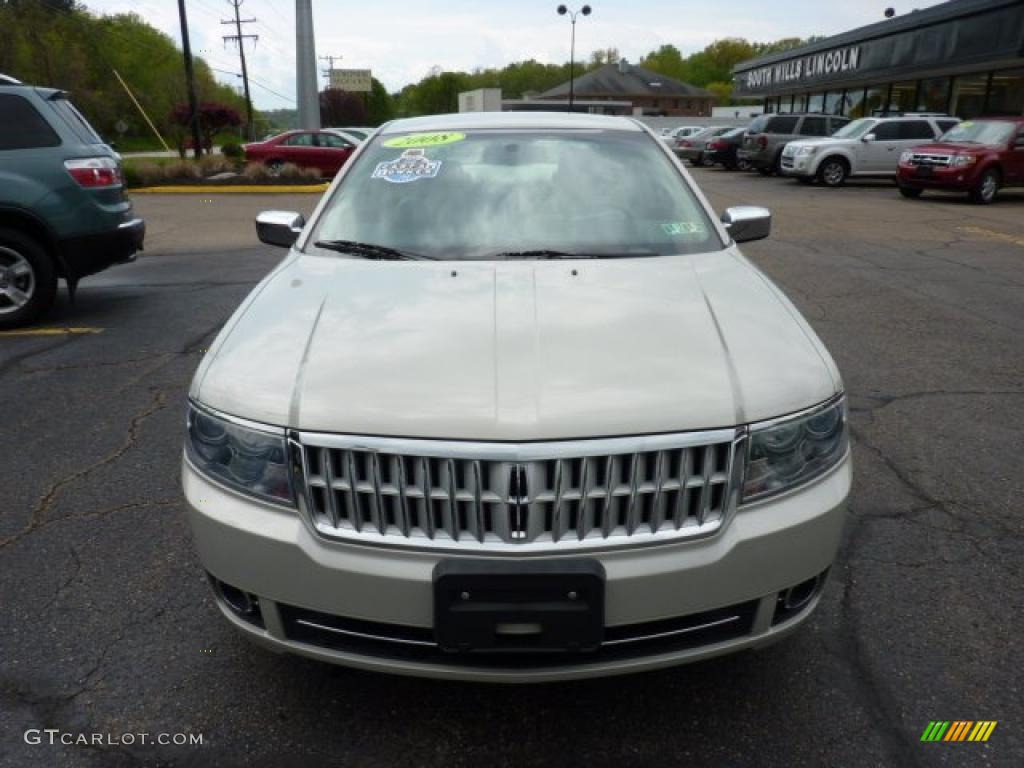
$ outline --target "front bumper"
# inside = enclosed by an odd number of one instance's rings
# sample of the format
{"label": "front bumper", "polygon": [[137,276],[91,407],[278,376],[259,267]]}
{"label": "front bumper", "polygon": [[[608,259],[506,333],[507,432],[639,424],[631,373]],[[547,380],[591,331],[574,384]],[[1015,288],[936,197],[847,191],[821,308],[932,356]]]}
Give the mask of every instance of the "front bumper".
{"label": "front bumper", "polygon": [[77,279],[103,270],[112,265],[134,260],[136,252],[143,249],[146,227],[143,219],[135,217],[121,222],[113,229],[101,233],[63,239],[58,243],[67,278]]}
{"label": "front bumper", "polygon": [[784,154],[780,160],[780,170],[781,174],[787,176],[808,178],[814,176],[817,170],[817,162],[818,158],[814,155],[798,155],[788,156]]}
{"label": "front bumper", "polygon": [[973,189],[978,183],[979,175],[976,167],[934,167],[930,175],[924,177],[916,175],[915,167],[901,165],[898,170],[897,181],[900,186],[917,189],[944,190],[954,192],[967,192]]}
{"label": "front bumper", "polygon": [[[597,651],[536,660],[532,657],[449,655],[431,646],[434,566],[442,559],[460,555],[324,540],[297,513],[236,494],[206,479],[184,460],[183,483],[195,545],[203,565],[217,583],[256,597],[260,621],[250,621],[231,608],[220,589],[217,602],[227,619],[253,639],[273,649],[371,670],[443,678],[503,682],[535,682],[626,673],[687,662],[772,643],[805,621],[817,603],[823,578],[834,558],[842,530],[851,475],[850,456],[823,477],[791,493],[740,510],[720,533],[707,539],[594,553],[606,572],[604,617],[608,635],[647,637],[665,629],[674,635]],[[780,612],[780,593],[809,582],[814,591],[799,610]],[[724,632],[720,616],[737,616]]]}

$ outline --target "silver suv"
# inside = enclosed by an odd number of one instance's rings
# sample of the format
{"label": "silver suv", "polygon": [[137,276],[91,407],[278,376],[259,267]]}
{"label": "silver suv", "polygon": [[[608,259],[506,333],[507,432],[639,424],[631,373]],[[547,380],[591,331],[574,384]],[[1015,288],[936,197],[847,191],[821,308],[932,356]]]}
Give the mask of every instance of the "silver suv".
{"label": "silver suv", "polygon": [[816,179],[826,186],[841,186],[849,176],[896,176],[899,159],[903,150],[935,139],[959,122],[958,118],[946,116],[912,115],[914,116],[861,118],[848,124],[831,137],[788,142],[784,147],[781,160],[781,173],[808,183]]}
{"label": "silver suv", "polygon": [[782,149],[790,141],[803,138],[827,137],[849,122],[849,118],[815,113],[816,114],[791,114],[763,115],[754,120],[748,128],[737,154],[737,158],[741,167],[745,164],[765,175],[779,172]]}

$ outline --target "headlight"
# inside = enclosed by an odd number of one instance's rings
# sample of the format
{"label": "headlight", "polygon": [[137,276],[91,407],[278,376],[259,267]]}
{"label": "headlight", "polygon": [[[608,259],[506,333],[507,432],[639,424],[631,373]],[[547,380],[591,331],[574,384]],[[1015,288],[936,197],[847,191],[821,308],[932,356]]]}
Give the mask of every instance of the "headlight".
{"label": "headlight", "polygon": [[900,154],[899,162],[902,164],[910,164],[913,158],[913,152],[909,151],[905,151]]}
{"label": "headlight", "polygon": [[951,165],[955,167],[962,167],[974,165],[977,161],[976,155],[954,155],[951,160]]}
{"label": "headlight", "polygon": [[797,156],[809,156],[814,155],[818,148],[817,146],[804,146],[797,149]]}
{"label": "headlight", "polygon": [[290,480],[287,445],[284,431],[273,427],[257,428],[245,426],[218,417],[190,403],[187,420],[186,453],[198,471],[238,491],[280,503],[295,504]]}
{"label": "headlight", "polygon": [[747,471],[741,503],[755,500],[787,490],[823,473],[838,463],[846,453],[848,442],[845,399],[795,418],[752,429],[749,442]]}

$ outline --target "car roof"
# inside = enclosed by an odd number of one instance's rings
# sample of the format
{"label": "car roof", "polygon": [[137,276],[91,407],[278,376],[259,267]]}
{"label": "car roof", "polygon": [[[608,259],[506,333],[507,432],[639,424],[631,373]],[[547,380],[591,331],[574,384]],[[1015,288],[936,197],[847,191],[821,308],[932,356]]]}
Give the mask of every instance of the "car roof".
{"label": "car roof", "polygon": [[487,129],[543,129],[560,130],[573,129],[614,130],[638,132],[643,130],[639,123],[629,118],[612,116],[584,114],[571,114],[560,112],[475,112],[426,116],[395,120],[383,126],[380,132],[385,135],[399,133],[429,131],[453,131]]}

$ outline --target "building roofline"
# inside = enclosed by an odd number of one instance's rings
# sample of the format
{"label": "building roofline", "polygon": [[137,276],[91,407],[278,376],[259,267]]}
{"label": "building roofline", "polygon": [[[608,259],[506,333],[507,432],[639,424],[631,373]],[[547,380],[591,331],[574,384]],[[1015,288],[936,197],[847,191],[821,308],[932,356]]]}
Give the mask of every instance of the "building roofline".
{"label": "building roofline", "polygon": [[951,0],[942,4],[911,12],[835,35],[805,45],[740,62],[732,70],[734,75],[750,70],[814,53],[883,37],[916,28],[938,24],[1019,3],[1021,0]]}

